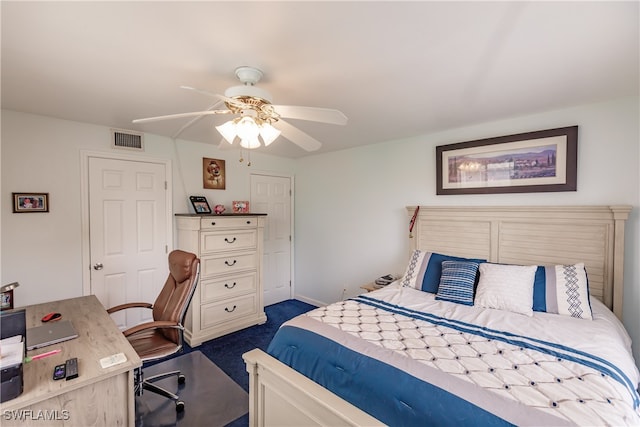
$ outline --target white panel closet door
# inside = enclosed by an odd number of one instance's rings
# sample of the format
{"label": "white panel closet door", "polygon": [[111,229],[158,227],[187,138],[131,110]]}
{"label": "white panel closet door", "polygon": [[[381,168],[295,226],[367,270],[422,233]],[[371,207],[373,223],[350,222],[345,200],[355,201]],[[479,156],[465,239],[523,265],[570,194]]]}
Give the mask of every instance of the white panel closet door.
{"label": "white panel closet door", "polygon": [[251,189],[250,208],[253,213],[267,213],[264,235],[263,277],[264,299],[265,306],[292,298],[291,276],[291,178],[287,177],[251,174]]}
{"label": "white panel closet door", "polygon": [[[167,258],[168,246],[167,242],[165,166],[157,163],[91,157],[89,161],[89,211],[91,278],[91,290],[106,308],[128,302],[140,301],[153,303],[165,282],[168,273]],[[129,309],[112,316],[120,328],[125,328],[152,319],[151,309]]]}

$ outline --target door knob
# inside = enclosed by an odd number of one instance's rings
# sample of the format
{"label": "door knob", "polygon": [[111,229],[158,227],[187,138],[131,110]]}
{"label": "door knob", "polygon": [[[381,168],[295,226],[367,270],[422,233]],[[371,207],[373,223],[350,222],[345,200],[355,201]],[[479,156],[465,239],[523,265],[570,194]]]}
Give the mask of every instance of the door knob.
{"label": "door knob", "polygon": [[92,267],[96,270],[100,270],[103,269],[103,264],[101,263],[97,263]]}

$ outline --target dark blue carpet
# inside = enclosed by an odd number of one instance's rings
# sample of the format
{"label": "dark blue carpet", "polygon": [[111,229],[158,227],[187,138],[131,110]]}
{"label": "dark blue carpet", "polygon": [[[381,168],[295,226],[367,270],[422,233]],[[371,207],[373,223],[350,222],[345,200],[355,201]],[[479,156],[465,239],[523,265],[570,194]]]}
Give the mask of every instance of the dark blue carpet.
{"label": "dark blue carpet", "polygon": [[[288,300],[283,302],[264,307],[268,322],[262,325],[257,325],[208,341],[193,349],[185,343],[183,352],[176,356],[196,350],[200,351],[246,391],[248,392],[249,381],[242,354],[255,348],[266,350],[275,333],[282,323],[300,314],[310,311],[317,307],[297,300]],[[248,414],[227,425],[231,427],[248,426]]]}

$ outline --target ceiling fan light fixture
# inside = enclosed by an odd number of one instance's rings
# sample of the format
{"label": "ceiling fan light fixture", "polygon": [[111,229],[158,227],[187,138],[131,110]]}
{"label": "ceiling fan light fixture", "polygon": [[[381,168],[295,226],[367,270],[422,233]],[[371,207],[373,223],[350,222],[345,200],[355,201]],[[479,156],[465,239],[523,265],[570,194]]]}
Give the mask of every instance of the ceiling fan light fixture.
{"label": "ceiling fan light fixture", "polygon": [[260,142],[256,135],[256,137],[244,139],[241,139],[240,144],[241,147],[248,149],[252,149],[259,148],[260,146]]}
{"label": "ceiling fan light fixture", "polygon": [[233,144],[233,142],[237,134],[236,130],[236,126],[233,120],[225,122],[225,123],[216,127],[216,129],[223,137],[229,144]]}
{"label": "ceiling fan light fixture", "polygon": [[277,129],[270,124],[266,122],[259,126],[260,130],[260,135],[263,141],[265,146],[269,145],[276,139],[281,135],[281,131]]}
{"label": "ceiling fan light fixture", "polygon": [[260,132],[260,130],[257,124],[253,118],[247,116],[243,116],[236,124],[236,128],[237,136],[242,140],[252,140],[257,138]]}

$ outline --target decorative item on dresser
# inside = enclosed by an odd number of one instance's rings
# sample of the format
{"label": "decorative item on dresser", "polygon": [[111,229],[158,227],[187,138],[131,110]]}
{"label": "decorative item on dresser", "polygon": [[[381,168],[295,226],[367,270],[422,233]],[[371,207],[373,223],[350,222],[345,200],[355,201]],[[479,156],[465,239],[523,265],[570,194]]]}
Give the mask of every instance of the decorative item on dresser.
{"label": "decorative item on dresser", "polygon": [[178,234],[178,248],[187,251],[195,253],[201,260],[201,279],[185,319],[185,339],[190,346],[195,347],[208,340],[254,325],[266,322],[266,316],[264,312],[262,276],[263,239],[266,214],[224,214],[214,215],[176,214]]}

